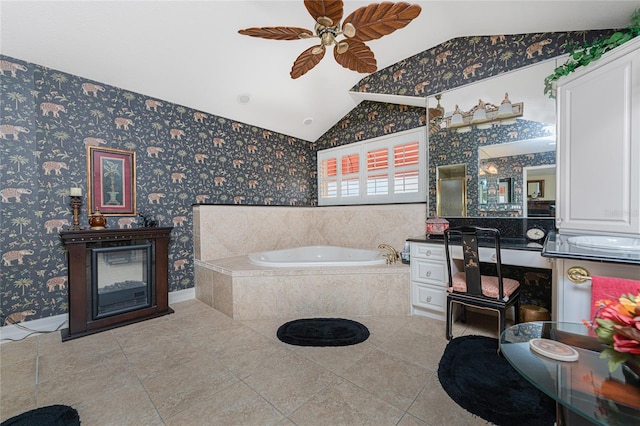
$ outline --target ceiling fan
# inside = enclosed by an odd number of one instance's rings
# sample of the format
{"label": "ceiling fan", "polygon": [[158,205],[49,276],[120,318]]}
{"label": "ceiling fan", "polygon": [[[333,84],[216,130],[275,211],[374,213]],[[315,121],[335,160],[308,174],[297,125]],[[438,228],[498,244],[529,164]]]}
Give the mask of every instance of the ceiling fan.
{"label": "ceiling fan", "polygon": [[[314,29],[315,33],[307,29],[298,27],[255,27],[239,30],[240,34],[275,40],[291,40],[319,38],[320,44],[307,49],[300,54],[293,64],[290,74],[293,79],[300,77],[317,65],[324,56],[327,47],[334,45],[334,56],[337,62],[344,67],[362,73],[371,73],[377,71],[377,64],[373,52],[364,42],[377,39],[407,25],[421,13],[421,7],[403,2],[394,3],[386,2],[360,7],[345,18],[341,27],[340,22],[343,16],[343,0],[304,0],[305,7],[316,22]],[[344,35],[346,39],[336,40],[340,35]]]}

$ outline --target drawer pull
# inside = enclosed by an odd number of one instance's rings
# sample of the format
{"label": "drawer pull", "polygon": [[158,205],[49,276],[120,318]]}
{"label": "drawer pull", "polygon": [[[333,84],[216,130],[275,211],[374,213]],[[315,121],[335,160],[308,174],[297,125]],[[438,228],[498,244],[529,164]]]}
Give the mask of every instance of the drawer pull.
{"label": "drawer pull", "polygon": [[430,303],[432,298],[431,296],[428,296],[426,300],[429,304]]}
{"label": "drawer pull", "polygon": [[426,255],[427,256],[431,256],[432,253],[431,250],[427,250]]}
{"label": "drawer pull", "polygon": [[497,261],[497,257],[496,254],[492,254],[494,255],[491,255],[491,261],[495,262]]}
{"label": "drawer pull", "polygon": [[431,271],[427,271],[426,276],[429,277],[431,276]]}

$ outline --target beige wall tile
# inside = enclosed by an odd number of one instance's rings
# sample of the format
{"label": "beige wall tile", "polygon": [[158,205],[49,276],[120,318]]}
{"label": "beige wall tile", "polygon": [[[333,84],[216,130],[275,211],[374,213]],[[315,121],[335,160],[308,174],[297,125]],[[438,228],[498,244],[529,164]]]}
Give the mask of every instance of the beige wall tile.
{"label": "beige wall tile", "polygon": [[198,220],[194,219],[194,235],[201,237],[193,240],[201,247],[194,249],[196,259],[209,260],[242,255],[254,252],[310,245],[335,245],[362,248],[374,248],[382,242],[390,244],[400,251],[403,247],[404,241],[409,237],[423,234],[426,220],[426,204],[398,204],[394,205],[310,207],[212,206],[198,206]]}

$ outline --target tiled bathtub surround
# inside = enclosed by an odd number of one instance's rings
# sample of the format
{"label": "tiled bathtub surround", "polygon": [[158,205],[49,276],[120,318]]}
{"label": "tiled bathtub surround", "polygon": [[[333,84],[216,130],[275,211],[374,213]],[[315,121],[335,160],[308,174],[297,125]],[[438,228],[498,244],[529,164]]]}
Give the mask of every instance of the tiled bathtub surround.
{"label": "tiled bathtub surround", "polygon": [[264,251],[312,245],[333,245],[347,247],[371,249],[375,248],[381,243],[387,243],[399,250],[403,249],[404,241],[425,229],[426,213],[426,204],[411,204],[316,207],[243,206],[231,205],[194,205],[194,241],[195,259],[206,261],[242,255],[258,251]]}
{"label": "tiled bathtub surround", "polygon": [[249,264],[246,254],[253,252],[311,245],[333,245],[358,248],[376,248],[379,243],[387,243],[401,251],[406,239],[425,227],[426,209],[424,204],[307,208],[293,207],[227,206],[195,206],[194,211],[196,298],[235,319],[243,320],[273,318],[285,316],[378,315],[408,315],[410,303],[409,296],[410,269],[403,264],[345,268],[267,268]]}
{"label": "tiled bathtub surround", "polygon": [[321,316],[335,316],[408,315],[410,304],[410,267],[402,264],[339,268],[268,268],[250,264],[245,255],[229,258],[203,262],[196,261],[196,298],[234,319],[243,320],[265,319],[282,317]]}

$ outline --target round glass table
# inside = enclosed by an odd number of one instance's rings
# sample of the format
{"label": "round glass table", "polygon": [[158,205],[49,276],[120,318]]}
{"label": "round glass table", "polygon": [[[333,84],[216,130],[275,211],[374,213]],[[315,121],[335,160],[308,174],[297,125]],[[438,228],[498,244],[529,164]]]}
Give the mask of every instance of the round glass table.
{"label": "round glass table", "polygon": [[[598,425],[640,425],[640,382],[637,376],[622,366],[612,373],[608,369],[607,359],[599,359],[599,351],[604,348],[585,325],[574,323],[540,322],[530,322],[517,324],[506,329],[502,334],[500,340],[500,352],[519,373],[540,390],[556,401],[558,414],[557,425],[565,425],[568,416],[564,415],[563,406]],[[529,341],[535,338],[544,338],[564,343],[576,349],[579,356],[577,361],[557,361],[534,352],[530,349]]]}

